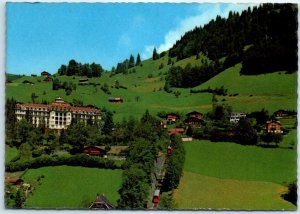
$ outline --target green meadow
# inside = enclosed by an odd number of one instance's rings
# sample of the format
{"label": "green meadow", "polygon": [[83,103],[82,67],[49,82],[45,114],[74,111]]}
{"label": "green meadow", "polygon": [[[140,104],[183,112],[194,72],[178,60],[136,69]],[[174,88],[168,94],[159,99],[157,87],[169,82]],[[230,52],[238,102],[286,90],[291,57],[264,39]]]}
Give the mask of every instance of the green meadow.
{"label": "green meadow", "polygon": [[19,153],[18,149],[14,147],[11,147],[7,145],[5,145],[5,161],[6,163],[10,161],[18,155]]}
{"label": "green meadow", "polygon": [[270,182],[238,180],[230,179],[220,179],[186,171],[184,173],[181,179],[179,188],[174,191],[174,199],[177,205],[176,209],[201,209],[224,210],[296,210],[296,207],[292,204],[280,197],[281,194],[287,191],[287,187]]}
{"label": "green meadow", "polygon": [[283,210],[281,209],[293,210],[297,209],[294,205],[282,199],[280,195],[287,191],[286,184],[296,180],[297,176],[297,151],[289,149],[269,149],[252,146],[244,146],[232,143],[226,143],[220,142],[214,143],[207,141],[195,141],[184,144],[186,152],[186,158],[183,177],[181,179],[179,187],[175,190],[174,197],[178,209],[224,209],[247,210]]}
{"label": "green meadow", "polygon": [[[104,194],[107,199],[113,204],[116,205],[119,197],[118,191],[121,185],[122,170],[112,170],[91,168],[64,166],[58,166],[54,167],[45,167],[37,169],[29,169],[23,177],[26,183],[27,182],[33,185],[35,188],[32,195],[30,195],[26,201],[25,208],[53,208],[62,209],[66,208],[73,209],[87,209],[91,203],[95,200],[97,194]],[[38,177],[43,176],[45,176],[38,181]]]}
{"label": "green meadow", "polygon": [[195,141],[185,144],[186,154],[186,158],[184,170],[191,172],[214,177],[226,179],[251,180],[267,181],[280,184],[292,182],[297,178],[297,174],[296,170],[297,166],[297,150],[274,148],[263,148],[255,146],[243,146],[235,143],[215,142],[204,141]]}

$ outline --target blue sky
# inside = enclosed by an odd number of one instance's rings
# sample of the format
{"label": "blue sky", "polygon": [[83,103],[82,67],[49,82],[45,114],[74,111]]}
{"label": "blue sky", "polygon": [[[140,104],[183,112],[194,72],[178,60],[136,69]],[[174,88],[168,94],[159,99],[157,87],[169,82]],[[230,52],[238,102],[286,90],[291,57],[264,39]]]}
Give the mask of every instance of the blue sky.
{"label": "blue sky", "polygon": [[132,54],[136,57],[138,52],[143,59],[148,59],[151,55],[154,46],[160,52],[169,49],[185,32],[208,22],[217,15],[227,17],[230,10],[241,11],[247,8],[250,4],[204,4],[190,3],[186,4],[154,3],[58,3],[7,3],[6,20],[6,72],[18,74],[37,74],[44,70],[54,74],[61,64],[67,64],[70,59],[85,63],[95,62],[101,64],[105,69],[109,69]]}

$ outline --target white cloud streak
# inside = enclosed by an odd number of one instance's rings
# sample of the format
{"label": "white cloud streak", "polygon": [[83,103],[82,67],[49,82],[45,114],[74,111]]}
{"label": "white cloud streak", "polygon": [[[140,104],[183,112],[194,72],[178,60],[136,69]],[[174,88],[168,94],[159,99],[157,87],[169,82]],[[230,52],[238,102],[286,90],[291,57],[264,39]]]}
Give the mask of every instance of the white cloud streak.
{"label": "white cloud streak", "polygon": [[[202,5],[200,4],[198,8],[200,14],[188,17],[180,21],[178,26],[174,29],[170,30],[164,37],[164,42],[156,46],[159,53],[167,50],[171,48],[176,42],[178,40],[188,31],[192,30],[197,26],[202,26],[208,23],[212,19],[216,19],[214,18],[218,15],[225,18],[228,17],[229,11],[236,11],[240,12],[248,8],[248,6],[252,6],[254,4],[229,4],[222,7],[221,4],[216,4]],[[141,55],[142,59],[146,59],[150,57],[155,46],[156,45],[146,45]]]}

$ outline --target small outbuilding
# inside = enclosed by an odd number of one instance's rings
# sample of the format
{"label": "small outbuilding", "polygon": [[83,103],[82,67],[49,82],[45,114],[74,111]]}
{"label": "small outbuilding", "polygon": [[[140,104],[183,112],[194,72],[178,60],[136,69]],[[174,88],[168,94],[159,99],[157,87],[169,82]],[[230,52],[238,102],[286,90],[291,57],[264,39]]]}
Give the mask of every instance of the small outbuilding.
{"label": "small outbuilding", "polygon": [[79,79],[79,85],[85,85],[89,84],[89,80],[87,79]]}
{"label": "small outbuilding", "polygon": [[84,154],[95,156],[99,156],[104,157],[102,156],[106,155],[106,151],[104,146],[88,146],[84,148],[83,151]]}
{"label": "small outbuilding", "polygon": [[119,97],[110,97],[108,100],[109,102],[114,103],[122,103],[123,101],[123,99]]}

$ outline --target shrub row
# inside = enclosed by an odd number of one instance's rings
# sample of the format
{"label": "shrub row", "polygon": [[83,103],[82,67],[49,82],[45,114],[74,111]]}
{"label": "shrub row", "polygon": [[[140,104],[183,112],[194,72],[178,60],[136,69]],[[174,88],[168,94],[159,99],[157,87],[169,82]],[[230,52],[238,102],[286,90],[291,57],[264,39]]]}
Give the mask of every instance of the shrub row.
{"label": "shrub row", "polygon": [[48,166],[56,166],[63,165],[74,166],[93,167],[95,168],[114,169],[122,168],[122,166],[118,166],[114,161],[106,159],[99,157],[90,156],[82,154],[77,154],[79,155],[67,156],[43,156],[29,160],[25,161],[22,161],[10,162],[5,165],[5,170],[8,172],[22,171],[26,169],[33,169]]}

